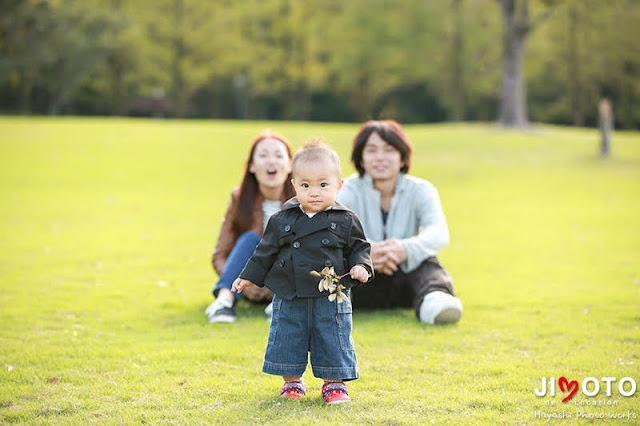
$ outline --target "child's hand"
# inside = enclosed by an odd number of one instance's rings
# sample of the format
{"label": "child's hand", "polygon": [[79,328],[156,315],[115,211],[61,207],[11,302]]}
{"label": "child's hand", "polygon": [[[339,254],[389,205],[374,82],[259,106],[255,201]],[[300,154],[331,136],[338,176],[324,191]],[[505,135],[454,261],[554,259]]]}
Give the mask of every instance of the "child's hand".
{"label": "child's hand", "polygon": [[233,282],[232,286],[231,291],[234,292],[240,293],[246,287],[254,286],[255,284],[250,281],[245,279],[238,278]]}
{"label": "child's hand", "polygon": [[351,268],[350,273],[351,278],[354,279],[358,280],[364,283],[366,283],[367,282],[369,278],[369,274],[367,270],[361,265],[356,265]]}

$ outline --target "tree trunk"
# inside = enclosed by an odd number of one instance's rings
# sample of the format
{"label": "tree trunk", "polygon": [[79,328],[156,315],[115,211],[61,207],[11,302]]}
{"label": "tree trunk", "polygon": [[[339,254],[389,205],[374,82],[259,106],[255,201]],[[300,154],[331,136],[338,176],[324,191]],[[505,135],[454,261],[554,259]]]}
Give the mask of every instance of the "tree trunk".
{"label": "tree trunk", "polygon": [[523,128],[528,126],[526,102],[526,89],[524,83],[524,75],[523,68],[525,49],[525,43],[528,30],[527,1],[524,2],[521,22],[516,17],[516,9],[515,0],[499,0],[502,9],[504,25],[503,36],[503,51],[502,78],[500,102],[499,124],[505,127],[514,128]]}

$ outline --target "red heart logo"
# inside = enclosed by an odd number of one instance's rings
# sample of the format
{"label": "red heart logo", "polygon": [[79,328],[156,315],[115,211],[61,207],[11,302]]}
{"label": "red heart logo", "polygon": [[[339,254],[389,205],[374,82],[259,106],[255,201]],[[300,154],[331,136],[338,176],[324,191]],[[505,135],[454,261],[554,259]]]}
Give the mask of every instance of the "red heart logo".
{"label": "red heart logo", "polygon": [[565,393],[565,385],[566,387],[566,391],[570,391],[569,395],[562,400],[563,403],[566,402],[573,397],[578,390],[578,383],[576,380],[572,380],[570,383],[567,378],[563,376],[559,378],[558,382],[559,386],[563,393],[564,391]]}

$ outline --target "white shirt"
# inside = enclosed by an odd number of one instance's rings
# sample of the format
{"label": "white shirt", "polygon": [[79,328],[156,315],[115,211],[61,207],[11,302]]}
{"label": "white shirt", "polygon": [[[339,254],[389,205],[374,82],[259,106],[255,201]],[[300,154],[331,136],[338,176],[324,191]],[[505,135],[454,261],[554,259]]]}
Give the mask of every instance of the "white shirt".
{"label": "white shirt", "polygon": [[356,173],[345,180],[342,190],[338,193],[337,200],[358,215],[368,240],[380,241],[392,238],[399,239],[406,248],[408,259],[399,266],[406,274],[414,270],[429,257],[436,256],[449,242],[449,231],[436,188],[426,180],[399,173],[386,224],[383,224],[381,206],[381,193],[373,187],[373,179],[366,174],[360,178]]}
{"label": "white shirt", "polygon": [[[300,205],[300,209],[310,218],[311,218],[318,213],[316,212],[312,213],[308,213],[303,209],[302,205]],[[323,210],[326,211],[332,209],[332,206],[330,206]]]}
{"label": "white shirt", "polygon": [[269,219],[272,215],[278,212],[281,208],[281,202],[278,200],[272,200],[264,199],[262,203],[263,217],[263,230],[265,229]]}

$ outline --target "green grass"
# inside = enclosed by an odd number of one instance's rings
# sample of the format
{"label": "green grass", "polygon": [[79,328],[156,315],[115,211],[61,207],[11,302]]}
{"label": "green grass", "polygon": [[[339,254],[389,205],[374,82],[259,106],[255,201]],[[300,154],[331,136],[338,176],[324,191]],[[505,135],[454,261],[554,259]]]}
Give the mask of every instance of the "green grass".
{"label": "green grass", "polygon": [[[597,131],[543,126],[530,133],[506,132],[487,125],[440,125],[406,126],[416,150],[411,171],[438,186],[453,239],[440,258],[452,275],[466,311],[460,323],[436,328],[417,323],[410,310],[354,314],[354,333],[362,378],[350,385],[352,405],[326,408],[319,397],[320,381],[307,372],[308,398],[297,402],[277,400],[280,379],[260,372],[268,325],[259,306],[239,304],[239,321],[230,325],[209,325],[204,314],[215,278],[209,260],[231,189],[238,184],[249,141],[266,126],[286,134],[297,148],[310,136],[323,135],[342,157],[345,174],[350,174],[349,145],[359,125],[322,123],[0,118],[0,423],[75,424],[79,423],[302,424],[546,423],[534,413],[601,414],[633,413],[619,424],[640,423],[640,390],[628,399],[617,393],[589,398],[580,392],[567,404],[561,403],[562,391],[554,397],[534,396],[542,378],[633,377],[640,387],[640,132],[615,132],[611,159],[597,158]],[[617,406],[578,406],[571,402],[609,401]],[[572,418],[570,424],[590,421]]]}

